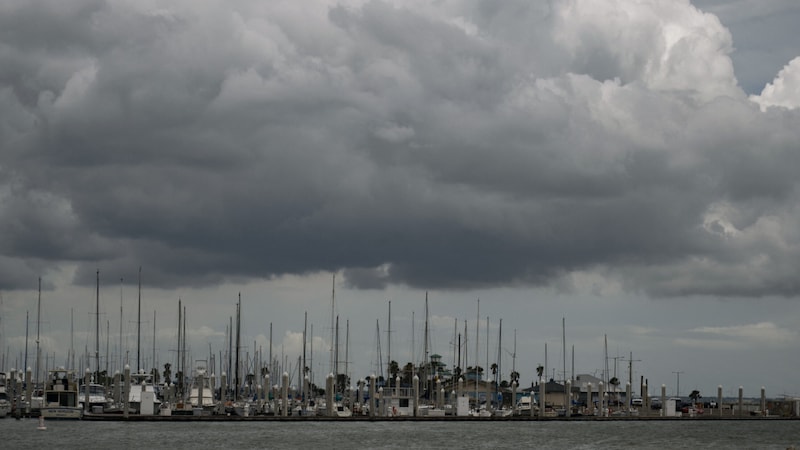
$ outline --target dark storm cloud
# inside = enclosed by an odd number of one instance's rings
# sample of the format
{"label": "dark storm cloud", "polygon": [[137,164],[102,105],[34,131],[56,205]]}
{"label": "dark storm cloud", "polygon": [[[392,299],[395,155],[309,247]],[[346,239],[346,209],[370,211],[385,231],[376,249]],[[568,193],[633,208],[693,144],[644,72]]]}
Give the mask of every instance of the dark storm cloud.
{"label": "dark storm cloud", "polygon": [[[791,168],[798,166],[796,111],[784,108],[762,111],[737,85],[730,57],[732,38],[716,18],[680,1],[654,3],[555,1],[539,6],[521,2],[367,3],[309,5],[204,2],[155,10],[134,2],[35,3],[4,7],[0,104],[2,244],[3,287],[16,288],[33,268],[78,262],[77,283],[92,283],[95,269],[131,278],[141,265],[154,286],[202,286],[232,280],[343,269],[349,285],[377,289],[393,284],[454,289],[558,282],[575,271],[598,271],[632,288],[660,294],[793,295],[797,287],[783,266],[798,259],[797,186]],[[52,24],[44,34],[28,36],[33,23]]]}

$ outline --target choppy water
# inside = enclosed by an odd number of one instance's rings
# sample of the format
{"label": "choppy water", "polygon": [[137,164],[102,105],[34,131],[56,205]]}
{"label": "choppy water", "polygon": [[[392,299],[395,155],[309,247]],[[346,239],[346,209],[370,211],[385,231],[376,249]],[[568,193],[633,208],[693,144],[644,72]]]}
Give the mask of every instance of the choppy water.
{"label": "choppy water", "polygon": [[451,448],[467,449],[492,448],[601,449],[623,448],[644,449],[714,448],[735,449],[785,449],[794,445],[800,450],[800,421],[700,421],[522,422],[299,422],[166,422],[158,423],[122,422],[48,421],[46,431],[37,430],[38,421],[34,419],[2,419],[0,423],[0,449],[97,448],[107,449],[148,448],[191,449],[219,448],[236,449],[281,448]]}

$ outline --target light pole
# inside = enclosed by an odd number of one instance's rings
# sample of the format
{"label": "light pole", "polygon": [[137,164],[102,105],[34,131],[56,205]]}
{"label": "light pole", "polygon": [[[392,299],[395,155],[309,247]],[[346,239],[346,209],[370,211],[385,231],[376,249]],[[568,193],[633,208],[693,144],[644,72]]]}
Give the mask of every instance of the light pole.
{"label": "light pole", "polygon": [[680,374],[685,373],[682,371],[673,371],[672,373],[676,374],[677,378],[676,397],[680,398]]}

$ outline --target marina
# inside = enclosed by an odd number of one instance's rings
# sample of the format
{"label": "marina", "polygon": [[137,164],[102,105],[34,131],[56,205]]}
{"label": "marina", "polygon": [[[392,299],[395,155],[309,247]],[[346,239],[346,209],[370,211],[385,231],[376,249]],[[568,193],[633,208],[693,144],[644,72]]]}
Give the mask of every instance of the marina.
{"label": "marina", "polygon": [[[89,421],[174,422],[201,421],[368,421],[377,422],[430,421],[591,421],[790,420],[800,418],[800,399],[786,396],[770,399],[764,386],[755,394],[738,387],[738,396],[723,395],[723,387],[719,385],[715,396],[693,389],[688,396],[667,395],[667,386],[649,387],[647,378],[633,379],[633,354],[629,354],[627,381],[622,384],[622,372],[608,366],[607,336],[603,338],[606,367],[599,376],[574,371],[567,371],[566,321],[562,318],[562,378],[549,377],[548,367],[540,365],[531,386],[519,386],[516,368],[516,332],[508,379],[503,381],[502,318],[499,322],[496,359],[492,360],[489,350],[489,316],[483,322],[478,299],[474,331],[474,360],[468,362],[467,344],[462,346],[457,320],[452,347],[454,366],[449,368],[442,356],[432,351],[427,293],[425,299],[422,354],[402,366],[388,356],[380,365],[382,373],[353,381],[349,369],[350,320],[345,321],[344,365],[340,363],[340,321],[335,309],[336,296],[334,275],[331,292],[331,344],[328,350],[330,372],[325,377],[324,386],[317,385],[307,363],[305,322],[301,354],[294,365],[289,357],[274,358],[271,349],[266,361],[259,350],[242,355],[241,334],[242,299],[239,294],[235,316],[231,316],[227,334],[229,347],[202,360],[194,359],[186,349],[186,306],[179,301],[178,344],[173,361],[164,364],[163,373],[156,368],[134,370],[128,365],[110,376],[108,369],[101,371],[101,358],[99,318],[96,323],[94,355],[84,354],[83,378],[64,366],[48,369],[44,381],[38,382],[38,372],[10,370],[2,375],[0,414],[17,418],[78,419]],[[141,347],[137,338],[137,366],[141,367]],[[463,333],[465,342],[471,330],[465,319]],[[96,317],[100,317],[99,294],[96,295]],[[391,329],[391,301],[386,328]],[[313,347],[309,348],[308,359],[313,358]],[[479,338],[485,325],[484,342]],[[380,321],[375,332],[380,335]]]}

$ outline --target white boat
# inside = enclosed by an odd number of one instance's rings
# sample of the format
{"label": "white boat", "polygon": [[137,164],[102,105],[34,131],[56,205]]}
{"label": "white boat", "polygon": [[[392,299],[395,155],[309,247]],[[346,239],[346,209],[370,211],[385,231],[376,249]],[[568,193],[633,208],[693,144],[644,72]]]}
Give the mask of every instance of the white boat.
{"label": "white boat", "polygon": [[40,417],[47,419],[81,419],[84,410],[79,406],[77,382],[75,380],[73,372],[62,368],[49,371],[49,374],[44,393],[44,402],[40,410]]}
{"label": "white boat", "polygon": [[475,417],[479,417],[483,418],[488,417],[492,417],[492,413],[484,407],[480,407],[478,410],[474,409],[470,412],[470,416]]}
{"label": "white boat", "polygon": [[[105,386],[95,383],[89,383],[89,406],[88,410],[94,413],[102,413],[111,408],[112,403],[110,399],[108,398]],[[86,385],[80,385],[78,397],[80,406],[84,408],[84,403],[86,399]]]}
{"label": "white boat", "polygon": [[140,373],[131,375],[131,383],[128,398],[130,409],[141,415],[154,415],[159,411],[161,402],[158,398],[154,385],[149,382],[151,375],[140,371]]}
{"label": "white boat", "polygon": [[170,403],[168,402],[162,402],[159,407],[159,416],[171,416],[172,414],[172,407]]}
{"label": "white boat", "polygon": [[213,388],[211,385],[210,378],[206,372],[206,368],[202,366],[196,366],[195,373],[190,387],[188,400],[192,408],[201,408],[204,410],[212,410],[216,405]]}
{"label": "white boat", "polygon": [[517,404],[517,416],[531,416],[531,411],[532,405],[531,396],[522,396],[519,400]]}
{"label": "white boat", "polygon": [[336,402],[334,406],[334,415],[337,417],[352,417],[352,412],[349,407],[340,402]]}
{"label": "white boat", "polygon": [[500,408],[502,409],[497,409],[492,412],[493,417],[508,417],[512,415],[513,411],[512,409],[506,408]]}
{"label": "white boat", "polygon": [[445,417],[445,410],[442,408],[438,408],[432,405],[421,405],[418,409],[418,415],[422,417]]}
{"label": "white boat", "polygon": [[10,414],[11,410],[11,403],[8,397],[6,386],[6,375],[4,372],[0,372],[0,418],[5,418]]}

